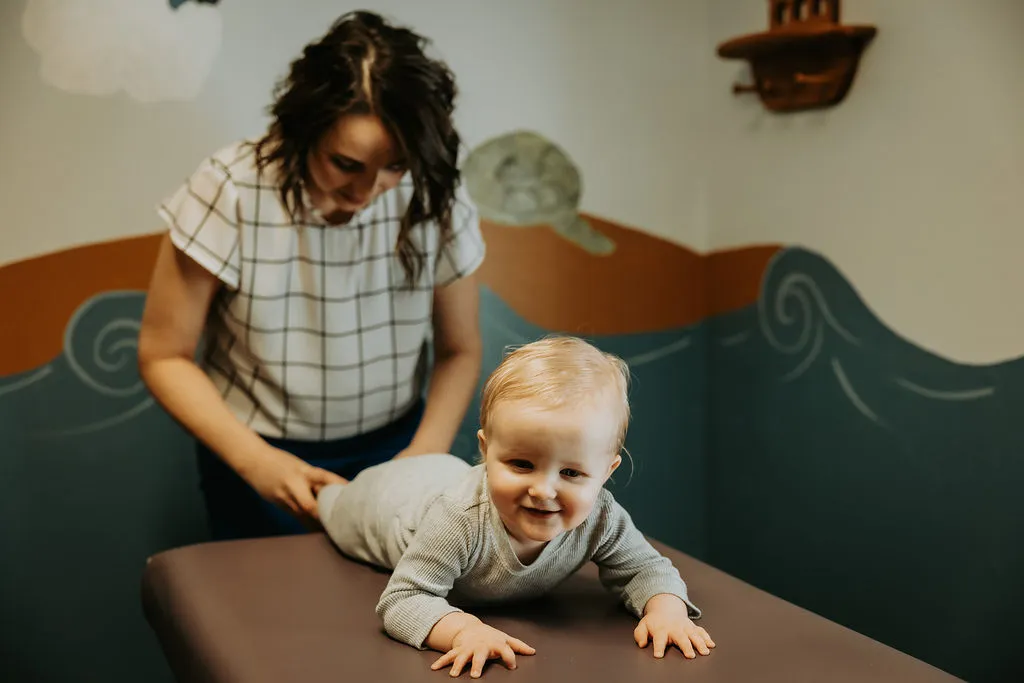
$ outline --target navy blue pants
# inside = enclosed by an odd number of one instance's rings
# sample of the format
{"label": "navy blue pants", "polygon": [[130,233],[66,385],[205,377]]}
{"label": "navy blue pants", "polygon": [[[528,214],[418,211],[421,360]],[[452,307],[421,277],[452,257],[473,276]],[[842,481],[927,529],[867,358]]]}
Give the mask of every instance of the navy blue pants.
{"label": "navy blue pants", "polygon": [[[290,513],[265,500],[214,453],[197,440],[196,445],[200,484],[206,507],[210,533],[213,541],[307,533],[307,529]],[[379,429],[352,437],[329,441],[301,441],[263,437],[266,442],[298,457],[314,466],[331,471],[350,480],[364,469],[386,461],[408,446],[420,422],[425,407],[422,400],[396,421]]]}

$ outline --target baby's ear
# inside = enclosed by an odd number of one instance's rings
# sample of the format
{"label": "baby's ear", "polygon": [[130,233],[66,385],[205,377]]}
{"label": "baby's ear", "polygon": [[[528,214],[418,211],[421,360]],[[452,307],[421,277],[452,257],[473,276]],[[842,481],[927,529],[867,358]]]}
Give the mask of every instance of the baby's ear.
{"label": "baby's ear", "polygon": [[487,447],[486,438],[483,430],[479,429],[477,433],[478,441],[478,446],[481,463],[486,459],[486,453]]}
{"label": "baby's ear", "polygon": [[618,468],[622,461],[622,458],[620,454],[616,454],[613,458],[606,475],[606,480],[611,476],[614,471]]}

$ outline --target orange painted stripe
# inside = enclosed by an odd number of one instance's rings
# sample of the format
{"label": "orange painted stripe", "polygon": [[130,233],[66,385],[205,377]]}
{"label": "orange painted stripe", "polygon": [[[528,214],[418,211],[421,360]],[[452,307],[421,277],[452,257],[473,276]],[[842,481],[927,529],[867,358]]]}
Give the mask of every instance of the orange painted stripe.
{"label": "orange painted stripe", "polygon": [[[681,245],[588,215],[593,226],[615,240],[618,249],[608,257],[595,257],[563,239],[548,227],[510,227],[484,223],[483,228],[489,254],[480,272],[482,281],[522,318],[544,329],[580,334],[618,334],[656,331],[693,325],[708,316],[740,308],[756,302],[764,269],[780,247],[775,245],[745,247],[701,255]],[[108,290],[146,290],[162,232],[73,248],[0,267],[0,317],[4,326],[0,339],[0,376],[19,373],[44,365],[62,353],[63,330],[76,309],[90,298]]]}
{"label": "orange painted stripe", "polygon": [[112,290],[143,290],[147,288],[162,233],[87,245],[4,265],[0,269],[0,318],[3,322],[3,333],[0,337],[0,376],[23,372],[47,363],[62,353],[63,335],[66,324],[79,306],[95,295]]}
{"label": "orange painted stripe", "polygon": [[761,282],[765,271],[771,259],[782,247],[778,245],[769,244],[750,246],[713,252],[706,255],[706,269],[708,292],[709,294],[707,316],[730,312],[754,304],[761,294]]}
{"label": "orange painted stripe", "polygon": [[521,317],[545,329],[578,334],[615,334],[657,331],[693,325],[709,315],[734,310],[755,302],[764,270],[778,246],[759,246],[702,255],[678,244],[588,215],[591,225],[615,241],[617,251],[606,257],[593,256],[563,239],[548,227],[509,227],[484,222],[483,229],[489,254],[480,272],[481,280]]}

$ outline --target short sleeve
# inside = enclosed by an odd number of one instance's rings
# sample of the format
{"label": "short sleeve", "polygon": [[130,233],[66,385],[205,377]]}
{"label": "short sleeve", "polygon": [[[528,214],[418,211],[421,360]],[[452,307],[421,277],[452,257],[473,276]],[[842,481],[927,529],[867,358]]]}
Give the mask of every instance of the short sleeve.
{"label": "short sleeve", "polygon": [[180,250],[216,276],[231,289],[238,289],[240,276],[239,231],[239,193],[226,168],[212,158],[203,162],[188,180],[158,207],[158,213],[168,226],[172,243]]}
{"label": "short sleeve", "polygon": [[452,211],[452,229],[447,238],[440,246],[436,263],[435,282],[437,286],[445,286],[471,274],[481,265],[485,257],[486,249],[480,226],[479,211],[463,186],[459,186],[455,194],[455,199]]}

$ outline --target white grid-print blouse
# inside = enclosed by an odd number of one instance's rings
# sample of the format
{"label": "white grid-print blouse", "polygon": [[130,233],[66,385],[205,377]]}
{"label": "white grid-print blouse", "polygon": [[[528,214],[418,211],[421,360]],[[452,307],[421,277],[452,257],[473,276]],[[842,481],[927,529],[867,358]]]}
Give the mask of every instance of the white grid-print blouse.
{"label": "white grid-print blouse", "polygon": [[430,331],[434,287],[446,285],[476,270],[486,254],[476,209],[463,189],[458,191],[450,238],[439,245],[439,228],[433,221],[414,228],[412,238],[425,259],[420,278],[411,289],[405,286],[405,274],[395,250],[400,221],[413,191],[408,177],[344,225],[331,226],[314,215],[305,225],[291,222],[269,168],[262,175],[256,170],[253,148],[238,142],[207,158],[189,179],[158,208],[177,247],[216,276],[225,284],[212,302],[202,365],[237,418],[264,436],[312,440],[337,439],[369,431],[395,420],[418,399],[421,388],[420,357]]}

